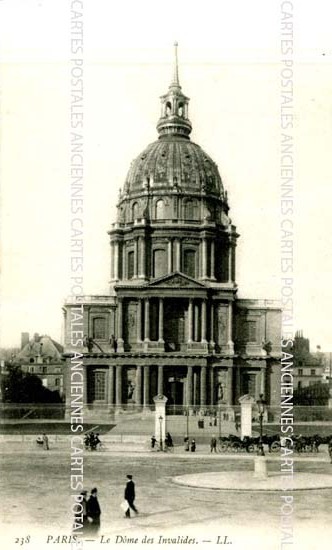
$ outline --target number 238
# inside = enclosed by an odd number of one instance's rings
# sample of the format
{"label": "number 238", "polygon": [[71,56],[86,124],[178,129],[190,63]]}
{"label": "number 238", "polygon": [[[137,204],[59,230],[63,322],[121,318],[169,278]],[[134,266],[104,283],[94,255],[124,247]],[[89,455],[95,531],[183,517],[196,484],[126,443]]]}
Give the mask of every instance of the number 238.
{"label": "number 238", "polygon": [[29,535],[25,537],[19,537],[15,538],[15,544],[17,544],[21,546],[24,544],[26,544],[30,543],[30,535]]}

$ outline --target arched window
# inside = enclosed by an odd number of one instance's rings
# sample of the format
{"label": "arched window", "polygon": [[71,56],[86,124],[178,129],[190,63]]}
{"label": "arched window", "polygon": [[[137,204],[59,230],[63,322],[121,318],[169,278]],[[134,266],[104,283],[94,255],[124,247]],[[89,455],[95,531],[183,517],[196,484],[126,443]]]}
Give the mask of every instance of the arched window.
{"label": "arched window", "polygon": [[167,102],[166,105],[166,109],[165,113],[167,117],[171,115],[172,109],[172,107],[170,102]]}
{"label": "arched window", "polygon": [[184,110],[183,103],[180,103],[178,107],[178,114],[181,118],[182,117],[184,116]]}
{"label": "arched window", "polygon": [[129,251],[128,254],[128,279],[132,279],[134,276],[134,251]]}
{"label": "arched window", "polygon": [[164,201],[160,199],[160,200],[157,201],[155,205],[155,218],[158,219],[165,219],[165,214]]}
{"label": "arched window", "polygon": [[194,250],[186,250],[184,251],[183,272],[194,279],[196,276],[196,251]]}
{"label": "arched window", "polygon": [[93,338],[96,339],[106,339],[106,322],[105,318],[101,317],[97,317],[93,319]]}
{"label": "arched window", "polygon": [[166,253],[164,249],[155,249],[153,255],[153,277],[158,278],[167,273],[167,262]]}
{"label": "arched window", "polygon": [[132,206],[132,220],[134,221],[136,221],[134,220],[138,218],[138,204],[136,201]]}

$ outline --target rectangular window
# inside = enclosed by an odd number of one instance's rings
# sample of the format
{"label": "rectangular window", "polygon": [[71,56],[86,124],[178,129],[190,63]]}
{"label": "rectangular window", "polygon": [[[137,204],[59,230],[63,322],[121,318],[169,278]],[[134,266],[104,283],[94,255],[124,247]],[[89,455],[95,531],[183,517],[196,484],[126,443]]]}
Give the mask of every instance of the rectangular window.
{"label": "rectangular window", "polygon": [[128,256],[128,279],[132,279],[134,276],[134,262],[135,256],[134,251],[129,251]]}
{"label": "rectangular window", "polygon": [[185,250],[184,253],[183,270],[185,274],[193,278],[195,278],[196,274],[196,252],[193,250]]}
{"label": "rectangular window", "polygon": [[301,368],[298,369],[298,374],[299,376],[303,376],[303,369]]}
{"label": "rectangular window", "polygon": [[310,371],[311,376],[315,376],[316,374],[316,370],[315,369],[311,369],[311,373]]}
{"label": "rectangular window", "polygon": [[97,317],[93,319],[93,338],[97,340],[97,339],[102,340],[106,339],[106,322],[105,318],[101,317]]}

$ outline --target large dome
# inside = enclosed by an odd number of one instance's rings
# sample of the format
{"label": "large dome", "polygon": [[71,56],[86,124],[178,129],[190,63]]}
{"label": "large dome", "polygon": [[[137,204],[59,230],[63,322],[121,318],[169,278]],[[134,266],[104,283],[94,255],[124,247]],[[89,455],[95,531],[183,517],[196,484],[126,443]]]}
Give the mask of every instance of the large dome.
{"label": "large dome", "polygon": [[143,151],[132,163],[125,182],[125,192],[130,195],[142,192],[145,188],[168,188],[172,189],[177,188],[183,191],[194,192],[204,192],[218,197],[223,196],[223,187],[217,166],[211,158],[203,150],[200,146],[192,142],[187,138],[174,134],[167,136],[162,136],[156,141],[148,145]]}

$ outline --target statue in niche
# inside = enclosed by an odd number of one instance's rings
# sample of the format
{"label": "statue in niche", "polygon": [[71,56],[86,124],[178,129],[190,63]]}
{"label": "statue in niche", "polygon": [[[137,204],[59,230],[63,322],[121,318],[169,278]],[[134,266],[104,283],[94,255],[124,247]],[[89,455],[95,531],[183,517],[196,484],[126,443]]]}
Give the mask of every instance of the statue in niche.
{"label": "statue in niche", "polygon": [[132,381],[128,381],[127,388],[127,398],[128,400],[133,398],[134,393],[135,389],[135,387]]}
{"label": "statue in niche", "polygon": [[218,402],[222,401],[224,397],[224,387],[223,383],[219,382],[217,388],[217,398]]}

